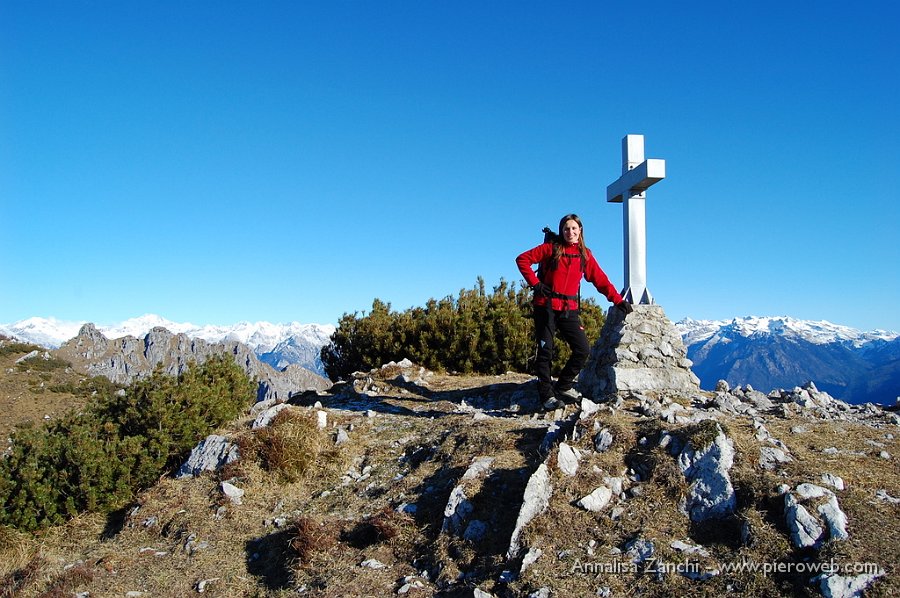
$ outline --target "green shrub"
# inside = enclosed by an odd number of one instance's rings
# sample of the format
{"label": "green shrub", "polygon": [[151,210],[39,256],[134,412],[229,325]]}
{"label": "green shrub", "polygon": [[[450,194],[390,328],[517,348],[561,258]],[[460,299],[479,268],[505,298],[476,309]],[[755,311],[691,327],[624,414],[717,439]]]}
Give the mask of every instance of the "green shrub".
{"label": "green shrub", "polygon": [[62,369],[71,366],[71,362],[52,356],[46,359],[40,354],[22,361],[17,364],[17,368],[21,371],[27,371],[29,370],[41,372],[49,372],[58,369]]}
{"label": "green shrub", "polygon": [[136,492],[153,484],[160,475],[181,463],[194,445],[211,431],[237,416],[255,397],[255,386],[230,357],[212,357],[202,365],[193,365],[177,378],[156,371],[147,379],[136,382],[123,393],[115,392],[115,386],[106,387],[79,413],[72,413],[39,428],[31,427],[20,428],[14,433],[11,453],[0,462],[0,524],[30,531],[61,523],[81,512],[114,510],[128,503]]}
{"label": "green shrub", "polygon": [[[479,278],[474,288],[461,290],[458,296],[427,300],[425,307],[413,307],[401,313],[392,311],[390,304],[375,298],[370,313],[361,316],[357,313],[343,315],[329,344],[322,348],[321,358],[327,374],[334,381],[347,377],[355,371],[366,371],[389,362],[407,358],[431,370],[499,374],[508,371],[528,372],[535,353],[531,292],[523,283],[510,284],[502,280],[490,293],[486,292],[483,279]],[[584,299],[581,305],[581,318],[589,338],[597,339],[604,320],[603,310],[591,299]],[[554,369],[557,373],[571,353],[567,345],[560,341],[554,359]]]}
{"label": "green shrub", "polygon": [[107,396],[125,387],[115,383],[103,376],[95,376],[79,381],[77,384],[73,383],[62,383],[49,386],[50,392],[63,393],[67,393],[82,397],[87,397],[99,394]]}
{"label": "green shrub", "polygon": [[43,347],[34,344],[12,341],[0,344],[0,356],[4,356],[16,354],[26,354],[36,350],[43,350]]}

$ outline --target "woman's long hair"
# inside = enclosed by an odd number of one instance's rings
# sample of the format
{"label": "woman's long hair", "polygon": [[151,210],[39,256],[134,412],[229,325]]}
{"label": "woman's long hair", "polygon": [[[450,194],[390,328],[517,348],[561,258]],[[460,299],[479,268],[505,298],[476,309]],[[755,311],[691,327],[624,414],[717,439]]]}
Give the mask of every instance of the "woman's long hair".
{"label": "woman's long hair", "polygon": [[558,230],[558,235],[554,243],[553,252],[550,262],[550,270],[555,270],[558,266],[561,256],[564,252],[565,244],[563,233],[565,225],[569,220],[573,220],[578,224],[580,231],[579,239],[577,244],[581,259],[582,268],[583,270],[587,262],[587,251],[584,239],[583,225],[580,219],[576,214],[572,213],[562,217],[559,223]]}

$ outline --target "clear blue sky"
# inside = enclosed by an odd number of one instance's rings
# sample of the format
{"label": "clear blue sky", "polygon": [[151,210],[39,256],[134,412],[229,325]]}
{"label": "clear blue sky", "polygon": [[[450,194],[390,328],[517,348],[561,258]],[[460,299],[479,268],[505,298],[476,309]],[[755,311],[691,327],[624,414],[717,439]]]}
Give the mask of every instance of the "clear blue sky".
{"label": "clear blue sky", "polygon": [[[900,331],[900,250],[898,246],[900,162],[900,5],[892,1],[824,2],[340,2],[172,2],[0,0],[0,323],[36,316],[111,323],[147,313],[199,324],[250,321],[336,323],[343,312],[366,311],[377,296],[401,310],[472,287],[480,274],[489,285],[520,278],[513,258],[541,241],[540,229],[570,211],[582,215],[588,244],[617,287],[623,283],[622,205],[605,203],[605,187],[621,174],[621,138],[628,133],[645,134],[647,157],[666,159],[667,178],[647,192],[648,286],[671,319],[780,315]],[[605,301],[588,284],[583,294]]]}

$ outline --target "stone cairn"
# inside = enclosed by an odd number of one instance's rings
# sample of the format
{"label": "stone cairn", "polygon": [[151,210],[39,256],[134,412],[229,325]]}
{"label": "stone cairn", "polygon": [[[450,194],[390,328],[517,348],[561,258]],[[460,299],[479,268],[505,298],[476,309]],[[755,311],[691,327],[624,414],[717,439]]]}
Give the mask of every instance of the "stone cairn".
{"label": "stone cairn", "polygon": [[578,388],[585,395],[596,400],[620,393],[658,391],[679,394],[694,395],[699,392],[699,380],[690,369],[692,363],[686,356],[686,349],[677,330],[659,305],[634,305],[634,312],[625,318],[620,309],[610,308],[599,339],[595,344],[585,367],[579,377]]}

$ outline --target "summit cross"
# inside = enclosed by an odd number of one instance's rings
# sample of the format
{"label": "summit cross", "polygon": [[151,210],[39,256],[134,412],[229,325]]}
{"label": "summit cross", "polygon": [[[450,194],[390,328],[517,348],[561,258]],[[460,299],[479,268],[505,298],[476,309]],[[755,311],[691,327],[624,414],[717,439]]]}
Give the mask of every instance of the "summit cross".
{"label": "summit cross", "polygon": [[624,261],[625,283],[622,295],[624,299],[634,304],[653,304],[654,300],[647,287],[646,264],[646,224],[645,211],[646,189],[665,177],[665,159],[644,159],[644,135],[626,135],[622,141],[622,154],[623,158],[622,175],[614,182],[607,187],[607,202],[624,203]]}

